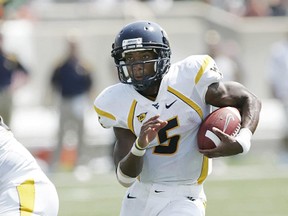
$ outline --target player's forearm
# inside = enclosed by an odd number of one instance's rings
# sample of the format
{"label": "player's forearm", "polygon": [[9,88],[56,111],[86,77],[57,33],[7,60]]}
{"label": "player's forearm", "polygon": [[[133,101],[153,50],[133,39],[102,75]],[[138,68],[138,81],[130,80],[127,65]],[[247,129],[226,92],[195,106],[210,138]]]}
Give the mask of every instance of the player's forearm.
{"label": "player's forearm", "polygon": [[128,187],[132,185],[136,179],[137,176],[141,173],[143,166],[143,157],[146,152],[146,150],[145,149],[141,149],[137,144],[136,146],[137,141],[138,140],[136,140],[127,155],[123,158],[117,163],[116,164],[117,168],[116,173],[119,183],[125,187]]}
{"label": "player's forearm", "polygon": [[136,177],[141,173],[143,165],[143,157],[135,156],[130,152],[119,162],[120,166],[120,167],[123,173],[131,177]]}
{"label": "player's forearm", "polygon": [[224,94],[222,94],[221,102],[219,103],[224,103],[225,106],[232,106],[236,107],[241,110],[241,128],[247,128],[253,133],[254,133],[258,124],[261,107],[261,103],[259,99],[244,86],[242,84],[234,82],[227,82],[226,81],[224,90],[225,89]]}
{"label": "player's forearm", "polygon": [[259,121],[259,117],[261,109],[261,102],[255,95],[251,94],[246,100],[242,108],[241,107],[242,113],[242,118],[241,127],[243,128],[247,128],[253,133],[254,133],[257,127]]}
{"label": "player's forearm", "polygon": [[116,171],[117,179],[120,184],[125,187],[130,187],[135,181],[137,176],[141,173],[143,164],[143,160],[142,157],[135,156],[131,153],[129,153],[125,158],[118,163]]}

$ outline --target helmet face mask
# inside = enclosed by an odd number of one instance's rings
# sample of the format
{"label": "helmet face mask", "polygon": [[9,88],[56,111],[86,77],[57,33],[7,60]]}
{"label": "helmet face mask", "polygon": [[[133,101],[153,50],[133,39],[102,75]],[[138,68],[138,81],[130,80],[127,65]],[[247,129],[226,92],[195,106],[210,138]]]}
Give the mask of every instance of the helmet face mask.
{"label": "helmet face mask", "polygon": [[[167,73],[170,67],[170,57],[171,53],[169,44],[168,39],[164,30],[158,25],[154,23],[146,21],[140,21],[129,24],[122,29],[116,37],[115,41],[112,46],[112,51],[111,53],[117,67],[119,80],[123,83],[128,84],[132,84],[136,90],[140,91],[144,91],[146,89],[162,80],[163,76]],[[151,59],[142,61],[129,62],[125,61],[125,54],[131,52],[137,52],[140,51],[152,51],[156,54],[156,58]],[[143,72],[141,80],[136,78],[133,72],[135,67],[138,67],[141,66]],[[154,70],[155,73],[151,73],[148,75],[144,75],[144,68],[148,64],[153,64]]]}

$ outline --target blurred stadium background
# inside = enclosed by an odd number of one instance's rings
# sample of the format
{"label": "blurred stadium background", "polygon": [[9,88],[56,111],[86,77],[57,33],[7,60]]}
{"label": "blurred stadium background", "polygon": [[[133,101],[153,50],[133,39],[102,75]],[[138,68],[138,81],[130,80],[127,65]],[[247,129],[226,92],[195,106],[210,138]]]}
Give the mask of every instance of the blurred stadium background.
{"label": "blurred stadium background", "polygon": [[[213,30],[218,32],[223,40],[232,41],[234,50],[242,65],[240,81],[263,100],[263,109],[258,129],[253,139],[253,145],[250,153],[243,157],[215,159],[215,171],[207,182],[206,190],[209,200],[207,215],[223,215],[283,216],[288,214],[287,202],[288,198],[288,154],[284,155],[282,145],[284,119],[282,105],[271,94],[271,90],[266,77],[271,46],[276,42],[288,36],[288,16],[242,16],[212,4],[207,1],[184,1],[160,0],[156,1],[110,0],[79,1],[51,0],[10,0],[2,1],[2,20],[0,24],[5,40],[5,50],[16,54],[31,73],[31,79],[28,85],[16,92],[13,98],[14,105],[11,127],[17,137],[37,158],[59,189],[60,199],[60,216],[86,215],[109,216],[118,214],[124,189],[116,183],[110,158],[113,136],[111,130],[102,129],[93,110],[93,100],[102,89],[118,80],[110,54],[112,41],[123,25],[137,19],[145,19],[159,22],[168,33],[172,49],[172,63],[191,54],[203,54],[208,52],[204,37],[207,32]],[[87,166],[79,167],[73,171],[67,170],[60,173],[48,173],[47,162],[56,144],[58,114],[49,84],[52,69],[65,50],[65,38],[68,34],[74,34],[79,42],[82,56],[89,62],[94,70],[93,76],[95,80],[94,92],[91,96],[91,107],[87,112],[85,118],[85,128],[86,150],[88,161]],[[64,153],[63,161],[69,168],[73,155],[73,144]],[[257,3],[266,6],[273,1],[265,0]],[[235,7],[245,0],[233,0]],[[287,0],[284,5],[287,12]],[[229,2],[224,0],[219,3]]]}

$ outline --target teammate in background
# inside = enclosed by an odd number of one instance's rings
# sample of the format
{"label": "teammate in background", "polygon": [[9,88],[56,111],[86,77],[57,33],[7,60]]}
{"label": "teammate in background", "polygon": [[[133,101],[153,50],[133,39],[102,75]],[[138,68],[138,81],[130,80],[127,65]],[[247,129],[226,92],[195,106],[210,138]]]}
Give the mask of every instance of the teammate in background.
{"label": "teammate in background", "polygon": [[[192,55],[170,66],[170,58],[171,52],[168,38],[165,32],[158,24],[147,21],[137,21],[126,25],[116,36],[112,51],[112,56],[115,61],[121,83],[106,88],[95,100],[94,106],[102,126],[106,128],[113,127],[116,138],[114,157],[117,179],[124,186],[129,188],[123,201],[121,212],[121,216],[152,216],[156,215],[163,216],[189,215],[198,216],[205,216],[205,209],[206,197],[202,185],[212,169],[208,158],[245,154],[250,150],[251,138],[258,124],[261,105],[259,99],[242,85],[235,82],[222,82],[222,75],[212,58],[207,55]],[[238,108],[241,112],[242,118],[242,128],[236,137],[230,136],[216,129],[213,131],[223,141],[217,148],[210,150],[199,150],[197,146],[197,132],[202,121],[210,112],[212,106],[220,107],[231,106]]]}
{"label": "teammate in background", "polygon": [[7,123],[9,125],[11,121],[11,118],[13,110],[13,93],[19,88],[26,84],[28,80],[28,72],[23,66],[16,58],[14,55],[9,55],[5,53],[4,52],[2,46],[3,48],[3,37],[1,33],[0,34],[0,99],[1,103],[0,108],[0,112],[3,117]]}
{"label": "teammate in background", "polygon": [[69,38],[67,42],[68,48],[68,55],[54,71],[51,78],[51,83],[53,87],[60,96],[59,107],[60,116],[59,121],[58,143],[52,159],[52,170],[58,169],[59,165],[61,153],[63,148],[64,142],[76,142],[76,152],[77,154],[76,163],[79,164],[83,149],[85,145],[83,137],[84,131],[84,115],[89,103],[89,93],[92,86],[92,80],[90,68],[89,68],[80,60],[78,46],[74,38]]}
{"label": "teammate in background", "polygon": [[[288,33],[285,40],[281,41],[278,42],[273,45],[271,51],[271,55],[269,67],[267,80],[269,83],[272,91],[272,95],[279,100],[282,104],[284,108],[285,116],[286,120],[288,120]],[[288,144],[288,125],[286,124],[284,140],[283,141],[285,153],[286,160],[287,160]]]}
{"label": "teammate in background", "polygon": [[5,124],[1,116],[0,117],[0,183],[1,181],[0,190],[0,215],[11,216],[33,215],[41,216],[45,215],[54,216],[58,216],[59,201],[57,192],[55,186],[46,176],[28,150],[20,143],[16,140],[13,134]]}

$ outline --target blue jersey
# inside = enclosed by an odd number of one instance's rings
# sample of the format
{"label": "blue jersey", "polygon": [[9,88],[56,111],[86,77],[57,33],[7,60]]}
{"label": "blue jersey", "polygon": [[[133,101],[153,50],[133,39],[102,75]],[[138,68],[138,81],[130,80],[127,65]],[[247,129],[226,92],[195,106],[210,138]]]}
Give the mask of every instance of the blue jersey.
{"label": "blue jersey", "polygon": [[21,73],[28,74],[26,69],[12,56],[7,56],[0,52],[0,91],[8,87],[12,82],[13,74],[17,72]]}

